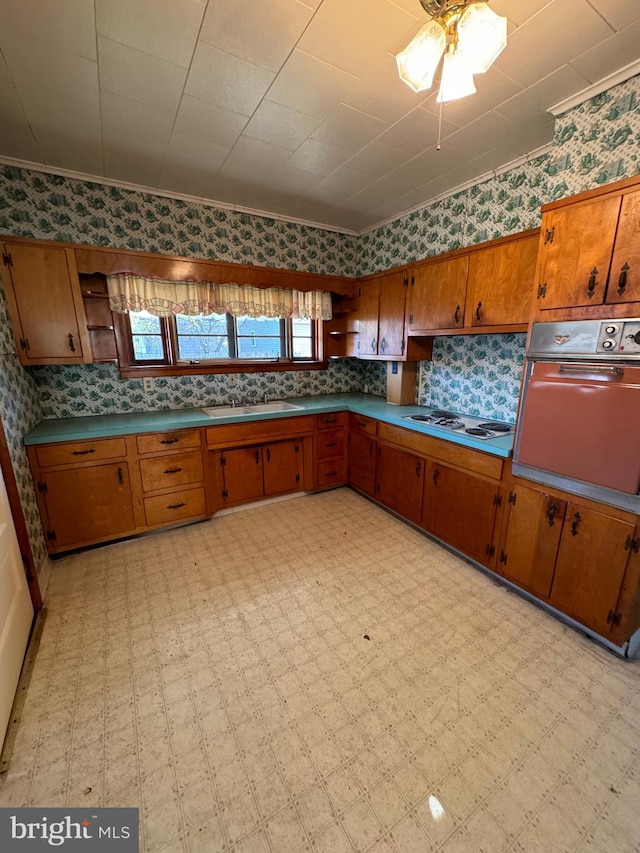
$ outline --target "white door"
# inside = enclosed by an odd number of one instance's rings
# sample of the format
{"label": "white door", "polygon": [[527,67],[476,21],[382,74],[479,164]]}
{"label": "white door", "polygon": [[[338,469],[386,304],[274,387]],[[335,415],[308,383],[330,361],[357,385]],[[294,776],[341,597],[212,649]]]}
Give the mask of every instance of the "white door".
{"label": "white door", "polygon": [[0,471],[0,750],[4,740],[33,618],[33,609],[20,553],[15,529],[3,477]]}

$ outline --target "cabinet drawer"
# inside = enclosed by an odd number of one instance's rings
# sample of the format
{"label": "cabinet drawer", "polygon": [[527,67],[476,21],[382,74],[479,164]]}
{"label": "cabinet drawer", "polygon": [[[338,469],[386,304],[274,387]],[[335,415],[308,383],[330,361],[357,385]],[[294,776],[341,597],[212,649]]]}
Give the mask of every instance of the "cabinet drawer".
{"label": "cabinet drawer", "polygon": [[352,430],[368,434],[374,436],[377,434],[377,429],[378,423],[375,419],[353,413],[349,413],[349,428]]}
{"label": "cabinet drawer", "polygon": [[126,446],[124,437],[104,440],[67,442],[63,444],[58,444],[38,446],[36,452],[38,463],[41,468],[70,464],[77,464],[81,462],[92,462],[126,456]]}
{"label": "cabinet drawer", "polygon": [[146,521],[148,526],[152,526],[168,524],[189,518],[197,518],[206,515],[205,493],[203,488],[195,488],[161,496],[145,498],[144,503]]}
{"label": "cabinet drawer", "polygon": [[345,430],[342,429],[324,431],[319,434],[317,440],[317,457],[319,460],[343,456],[345,451]]}
{"label": "cabinet drawer", "polygon": [[346,422],[346,412],[342,411],[343,412],[337,412],[321,414],[316,416],[317,429],[322,430],[333,429],[344,426]]}
{"label": "cabinet drawer", "polygon": [[142,434],[137,436],[136,440],[138,453],[143,454],[188,448],[200,447],[200,434],[199,430],[178,430],[178,431],[153,434]]}
{"label": "cabinet drawer", "polygon": [[333,484],[342,484],[346,482],[346,464],[344,459],[337,459],[319,463],[317,467],[318,483],[318,487],[321,487]]}
{"label": "cabinet drawer", "polygon": [[168,455],[140,460],[140,468],[144,492],[202,482],[203,478],[203,468],[201,452],[189,452],[180,454]]}

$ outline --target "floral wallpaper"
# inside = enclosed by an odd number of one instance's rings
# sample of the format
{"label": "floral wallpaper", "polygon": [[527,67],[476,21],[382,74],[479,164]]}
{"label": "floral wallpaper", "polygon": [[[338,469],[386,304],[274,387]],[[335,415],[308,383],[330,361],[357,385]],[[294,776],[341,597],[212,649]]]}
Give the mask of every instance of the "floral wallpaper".
{"label": "floral wallpaper", "polygon": [[[0,167],[0,233],[135,249],[346,275],[365,274],[540,225],[541,204],[640,172],[640,78],[636,76],[557,118],[552,152],[357,237],[272,219],[216,209],[205,205],[10,167]],[[100,365],[21,368],[15,354],[4,303],[0,298],[0,410],[17,476],[36,560],[45,554],[22,438],[41,418],[60,416],[212,404],[227,400],[231,386],[225,377],[170,377],[157,381],[154,391],[144,395],[138,380],[122,380],[114,366]],[[439,337],[435,342],[433,362],[422,362],[418,391],[420,403],[511,421],[515,416],[525,335]],[[377,362],[334,362],[326,372],[239,375],[233,392],[242,396],[267,391],[272,396],[363,390],[382,395],[386,394],[386,368]]]}
{"label": "floral wallpaper", "polygon": [[271,399],[310,395],[362,391],[362,368],[360,362],[353,360],[330,361],[328,370],[294,371],[224,375],[171,376],[156,378],[153,391],[144,392],[141,379],[122,379],[116,365],[106,364],[71,366],[46,366],[29,368],[37,386],[43,418],[50,418],[160,410],[218,405],[228,403],[231,397],[239,401],[262,400],[265,394]]}

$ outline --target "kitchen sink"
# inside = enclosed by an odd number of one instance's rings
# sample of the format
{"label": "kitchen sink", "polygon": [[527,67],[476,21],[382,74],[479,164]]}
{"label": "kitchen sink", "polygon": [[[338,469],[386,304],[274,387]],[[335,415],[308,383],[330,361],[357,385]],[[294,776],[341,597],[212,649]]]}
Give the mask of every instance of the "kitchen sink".
{"label": "kitchen sink", "polygon": [[249,406],[245,405],[237,406],[222,406],[203,408],[202,412],[212,418],[220,418],[239,417],[249,415],[255,415],[263,413],[282,412],[297,410],[301,410],[303,407],[288,403],[284,401],[273,401],[271,402],[255,404]]}
{"label": "kitchen sink", "polygon": [[282,412],[296,410],[300,410],[304,407],[288,403],[285,401],[273,401],[249,406],[255,413],[272,412]]}

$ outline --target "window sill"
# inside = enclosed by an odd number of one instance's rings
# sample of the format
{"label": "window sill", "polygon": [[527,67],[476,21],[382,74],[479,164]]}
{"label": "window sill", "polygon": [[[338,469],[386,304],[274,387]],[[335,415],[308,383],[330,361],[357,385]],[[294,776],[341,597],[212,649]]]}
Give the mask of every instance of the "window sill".
{"label": "window sill", "polygon": [[235,360],[227,363],[218,362],[214,363],[186,365],[148,365],[120,366],[120,373],[123,378],[132,378],[155,377],[185,375],[221,374],[246,373],[266,373],[288,371],[317,370],[326,370],[329,364],[325,361],[265,362],[239,361]]}

